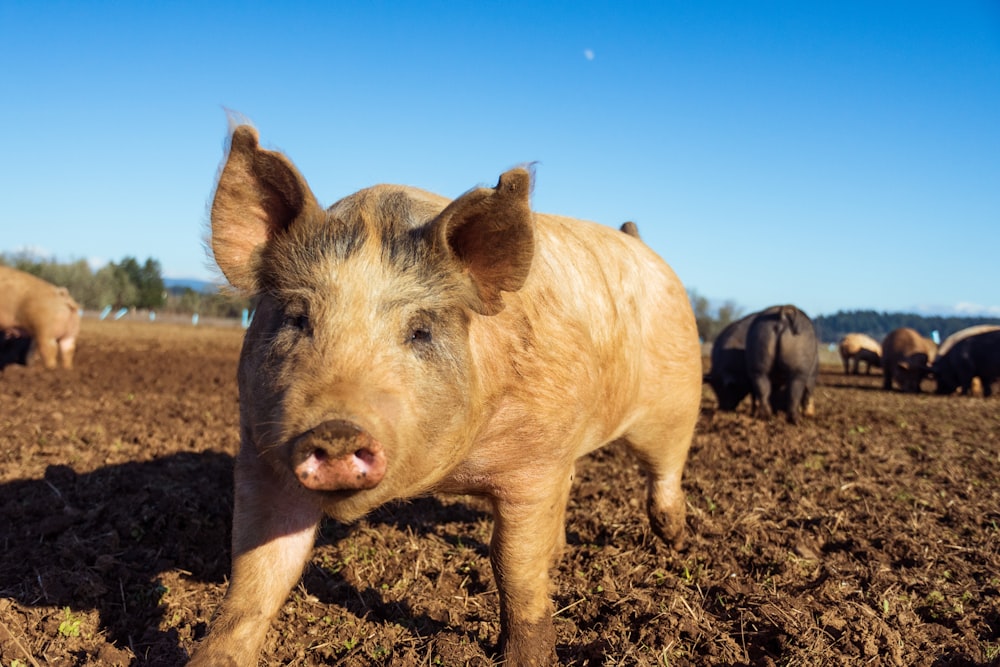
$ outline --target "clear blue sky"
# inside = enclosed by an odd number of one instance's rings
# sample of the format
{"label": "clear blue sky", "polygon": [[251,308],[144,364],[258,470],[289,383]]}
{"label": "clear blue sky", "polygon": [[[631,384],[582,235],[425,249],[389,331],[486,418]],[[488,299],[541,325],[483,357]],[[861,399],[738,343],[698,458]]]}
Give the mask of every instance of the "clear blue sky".
{"label": "clear blue sky", "polygon": [[3,0],[0,4],[0,252],[28,249],[65,261],[84,258],[100,265],[127,256],[158,258],[167,277],[209,278],[214,275],[203,248],[208,205],[227,130],[226,108],[240,112],[256,125],[266,146],[287,151],[324,205],[374,182],[407,183],[453,197],[523,162],[537,161],[534,208],[613,225],[634,219],[647,242],[672,265],[689,288],[716,301],[734,300],[747,311],[778,303],[795,303],[814,316],[850,309],[1000,312],[1000,2],[893,0],[674,2],[315,2],[250,3],[54,2]]}

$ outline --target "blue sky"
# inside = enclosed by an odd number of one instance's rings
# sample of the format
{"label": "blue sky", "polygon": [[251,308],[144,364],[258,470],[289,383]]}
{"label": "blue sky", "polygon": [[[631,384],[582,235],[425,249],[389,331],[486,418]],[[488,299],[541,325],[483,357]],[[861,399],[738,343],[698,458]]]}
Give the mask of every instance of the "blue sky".
{"label": "blue sky", "polygon": [[207,278],[215,275],[203,249],[209,200],[228,125],[225,109],[235,109],[258,126],[264,145],[289,153],[324,206],[375,182],[406,183],[453,197],[517,164],[536,161],[535,209],[616,225],[634,219],[647,242],[671,264],[688,287],[713,300],[733,300],[749,311],[777,303],[795,303],[814,316],[852,309],[1000,313],[1000,3],[995,0],[646,2],[315,2],[251,3],[55,2],[0,1],[0,129],[0,251],[32,250],[65,261],[85,258],[99,265],[127,256],[158,258],[167,277]]}

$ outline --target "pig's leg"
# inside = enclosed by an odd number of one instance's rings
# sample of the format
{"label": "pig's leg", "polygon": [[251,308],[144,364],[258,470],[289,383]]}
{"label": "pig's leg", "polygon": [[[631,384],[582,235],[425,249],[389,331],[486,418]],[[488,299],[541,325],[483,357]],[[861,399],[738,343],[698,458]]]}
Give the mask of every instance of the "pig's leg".
{"label": "pig's leg", "polygon": [[770,379],[766,373],[757,373],[752,379],[754,396],[757,402],[756,408],[757,416],[763,419],[768,419],[771,415],[770,397],[771,391],[771,384]]}
{"label": "pig's leg", "polygon": [[626,438],[626,444],[639,461],[647,477],[647,512],[653,532],[667,544],[678,550],[683,546],[686,508],[686,501],[681,484],[684,467],[692,440],[697,413],[693,413],[686,417],[671,417],[662,422],[636,425]]}
{"label": "pig's leg", "polygon": [[320,511],[301,490],[282,482],[264,463],[242,453],[236,463],[235,501],[233,525],[233,561],[231,582],[226,596],[211,625],[210,632],[189,664],[193,666],[226,665],[257,665],[259,652],[271,622],[299,578],[314,543],[315,532],[322,515]]}
{"label": "pig's leg", "polygon": [[523,666],[556,665],[555,634],[552,622],[552,605],[549,596],[549,573],[555,553],[565,542],[564,516],[572,477],[569,470],[564,473],[540,474],[541,479],[519,481],[520,490],[493,501],[495,525],[490,550],[491,563],[499,591],[501,626],[500,644],[505,664]]}
{"label": "pig's leg", "polygon": [[795,425],[799,422],[801,412],[805,405],[808,396],[806,382],[801,376],[793,376],[789,382],[788,420]]}
{"label": "pig's leg", "polygon": [[815,417],[815,404],[814,397],[815,393],[813,388],[807,387],[803,401],[803,415],[809,417]]}
{"label": "pig's leg", "polygon": [[68,369],[72,369],[73,363],[73,359],[75,348],[75,338],[72,337],[61,339],[58,343],[61,363],[63,368]]}
{"label": "pig's leg", "polygon": [[43,362],[44,367],[48,369],[53,369],[57,367],[58,353],[58,344],[55,338],[46,331],[40,331],[37,336],[36,341],[37,351]]}

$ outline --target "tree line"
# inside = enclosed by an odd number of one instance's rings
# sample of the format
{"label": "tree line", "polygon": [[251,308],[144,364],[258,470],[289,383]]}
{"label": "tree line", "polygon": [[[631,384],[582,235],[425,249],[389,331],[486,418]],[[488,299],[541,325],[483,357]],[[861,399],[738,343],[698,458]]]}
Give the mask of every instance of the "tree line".
{"label": "tree line", "polygon": [[925,316],[909,313],[897,313],[879,312],[872,310],[857,310],[855,311],[839,311],[832,315],[823,315],[813,318],[818,338],[824,342],[837,342],[847,333],[865,333],[880,341],[892,330],[903,327],[909,327],[928,337],[937,331],[941,341],[961,329],[982,324],[1000,324],[1000,318],[956,316]]}
{"label": "tree line", "polygon": [[141,264],[136,258],[127,256],[118,262],[111,262],[94,271],[85,260],[63,263],[25,253],[6,254],[0,252],[0,263],[36,276],[58,286],[66,287],[75,300],[85,309],[100,310],[109,307],[116,310],[122,308],[181,313],[197,313],[204,316],[225,317],[240,317],[244,308],[249,308],[249,300],[225,293],[202,293],[187,287],[167,288],[162,277],[161,266],[158,260],[149,257]]}
{"label": "tree line", "polygon": [[[865,333],[880,341],[892,330],[903,327],[913,328],[927,338],[937,331],[941,341],[961,329],[981,324],[1000,324],[1000,318],[944,316],[923,316],[911,313],[892,313],[869,310],[839,311],[831,315],[820,315],[812,318],[818,340],[825,343],[837,343],[846,333]],[[744,314],[743,308],[732,301],[726,301],[714,307],[710,300],[700,295],[694,290],[689,290],[688,295],[694,312],[699,335],[703,341],[712,342],[728,324],[741,318]]]}

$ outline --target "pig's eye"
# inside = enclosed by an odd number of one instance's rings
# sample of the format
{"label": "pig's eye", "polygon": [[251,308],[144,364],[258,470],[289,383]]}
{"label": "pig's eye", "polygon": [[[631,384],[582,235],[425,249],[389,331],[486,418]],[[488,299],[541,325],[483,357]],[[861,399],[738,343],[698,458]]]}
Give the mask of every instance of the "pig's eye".
{"label": "pig's eye", "polygon": [[421,355],[431,352],[434,347],[433,325],[434,317],[432,314],[425,312],[420,312],[415,314],[409,321],[405,330],[405,343],[409,345],[413,350]]}
{"label": "pig's eye", "polygon": [[297,330],[307,334],[311,332],[311,327],[308,315],[302,314],[292,314],[290,313],[285,315],[282,324],[285,327]]}
{"label": "pig's eye", "polygon": [[409,335],[409,343],[418,344],[430,343],[432,340],[432,333],[430,328],[426,326],[419,326],[412,329]]}

